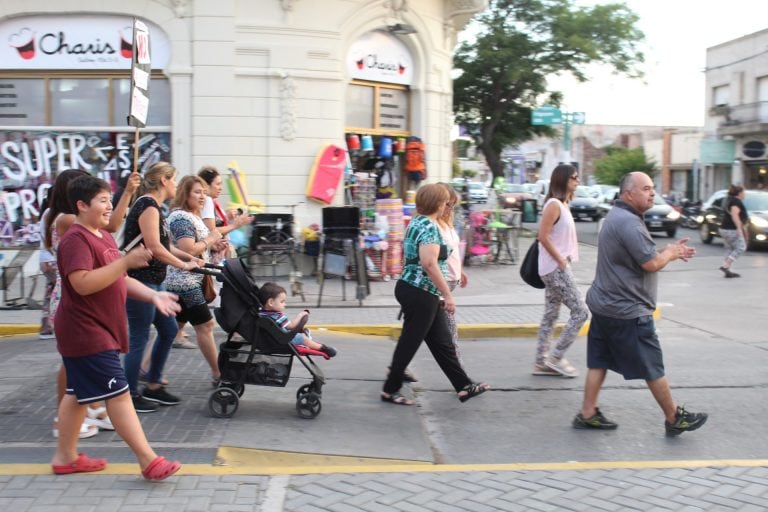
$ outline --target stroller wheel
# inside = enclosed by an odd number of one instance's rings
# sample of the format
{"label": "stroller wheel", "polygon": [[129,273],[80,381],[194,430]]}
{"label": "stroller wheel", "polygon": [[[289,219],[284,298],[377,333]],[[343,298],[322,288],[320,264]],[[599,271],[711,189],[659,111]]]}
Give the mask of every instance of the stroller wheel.
{"label": "stroller wheel", "polygon": [[297,400],[296,405],[298,416],[304,419],[314,419],[320,412],[322,407],[321,405],[320,396],[314,392],[310,392],[300,396]]}
{"label": "stroller wheel", "polygon": [[301,399],[303,395],[305,395],[311,392],[312,390],[312,385],[310,384],[305,384],[300,387],[297,391],[296,395],[297,401]]}
{"label": "stroller wheel", "polygon": [[210,396],[208,404],[209,410],[213,417],[226,418],[232,417],[237,410],[239,405],[239,399],[238,395],[232,388],[222,387],[213,391]]}

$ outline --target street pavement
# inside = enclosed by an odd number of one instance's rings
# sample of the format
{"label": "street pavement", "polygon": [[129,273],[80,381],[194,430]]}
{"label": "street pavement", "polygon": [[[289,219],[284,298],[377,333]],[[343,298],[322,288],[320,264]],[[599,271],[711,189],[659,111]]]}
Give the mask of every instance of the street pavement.
{"label": "street pavement", "polygon": [[[310,306],[312,325],[358,326],[345,332],[316,329],[316,337],[340,349],[337,358],[318,362],[326,376],[321,413],[313,420],[300,419],[295,412],[295,392],[310,376],[296,361],[286,388],[248,386],[232,419],[213,418],[208,411],[209,386],[206,367],[198,350],[173,349],[167,370],[171,390],[183,397],[183,404],[140,417],[151,443],[160,454],[183,461],[181,473],[160,484],[142,481],[131,453],[115,433],[104,432],[81,442],[81,451],[111,460],[106,472],[83,475],[51,476],[48,463],[55,443],[49,431],[55,413],[54,386],[59,360],[54,344],[26,333],[0,338],[0,509],[18,511],[96,511],[257,510],[261,511],[712,510],[768,510],[768,445],[764,424],[768,329],[765,302],[767,253],[749,252],[739,260],[740,280],[725,280],[717,271],[722,255],[714,249],[688,263],[674,262],[660,277],[661,318],[657,325],[665,352],[665,362],[676,399],[692,410],[710,412],[710,420],[701,430],[674,438],[664,437],[663,418],[644,384],[609,375],[601,399],[601,409],[621,426],[614,432],[575,431],[569,424],[580,403],[584,379],[530,376],[536,336],[518,327],[539,322],[544,293],[523,285],[516,265],[469,266],[470,286],[457,292],[458,320],[466,330],[461,342],[462,359],[472,378],[491,383],[493,390],[462,405],[426,349],[420,350],[411,367],[420,381],[403,390],[418,401],[414,408],[381,403],[378,393],[394,346],[389,337],[361,334],[362,327],[397,324],[397,306],[391,294],[394,283],[372,282],[372,294],[357,308],[353,286],[347,285],[348,301],[341,301],[339,279],[327,281],[322,308],[315,308],[317,287],[310,279],[305,282],[306,302],[289,299],[296,311]],[[582,260],[574,266],[578,283],[585,292],[594,273],[595,248],[581,245]],[[34,325],[40,312],[0,311],[3,325]],[[571,362],[585,372],[585,337],[580,337],[568,353]],[[487,329],[496,324],[508,325],[510,335]]]}

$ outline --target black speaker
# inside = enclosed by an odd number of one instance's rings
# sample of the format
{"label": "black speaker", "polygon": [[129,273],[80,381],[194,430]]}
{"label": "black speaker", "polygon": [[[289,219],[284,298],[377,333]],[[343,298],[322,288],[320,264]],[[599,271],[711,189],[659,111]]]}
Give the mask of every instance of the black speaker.
{"label": "black speaker", "polygon": [[323,233],[327,236],[338,238],[354,238],[358,236],[360,231],[360,211],[359,207],[351,206],[343,207],[326,207],[322,209],[323,229]]}

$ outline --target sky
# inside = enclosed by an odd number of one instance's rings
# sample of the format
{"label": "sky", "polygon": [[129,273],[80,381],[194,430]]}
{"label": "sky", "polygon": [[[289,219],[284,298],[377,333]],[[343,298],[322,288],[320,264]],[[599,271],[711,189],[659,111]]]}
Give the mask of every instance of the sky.
{"label": "sky", "polygon": [[[707,48],[768,28],[768,0],[730,0],[726,2],[713,0],[627,0],[623,2],[640,17],[639,27],[645,34],[645,42],[641,45],[646,60],[642,66],[645,76],[641,79],[629,79],[614,75],[606,68],[589,68],[591,81],[581,84],[570,78],[556,77],[550,80],[551,88],[564,92],[564,112],[585,112],[587,124],[653,125],[674,126],[703,126],[705,113],[705,87],[704,72]],[[578,5],[591,5],[609,3],[608,1],[578,0]]]}

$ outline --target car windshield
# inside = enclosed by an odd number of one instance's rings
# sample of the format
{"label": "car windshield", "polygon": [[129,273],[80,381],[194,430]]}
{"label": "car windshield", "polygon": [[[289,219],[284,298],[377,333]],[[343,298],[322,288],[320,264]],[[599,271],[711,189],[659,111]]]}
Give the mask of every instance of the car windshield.
{"label": "car windshield", "polygon": [[512,192],[517,193],[522,192],[526,192],[526,189],[524,185],[518,184],[508,183],[505,187],[505,191],[508,192]]}
{"label": "car windshield", "polygon": [[469,185],[470,189],[479,190],[483,190],[486,188],[480,183],[474,182],[470,182]]}
{"label": "car windshield", "polygon": [[655,195],[654,198],[654,204],[657,205],[667,205],[668,203],[659,195]]}
{"label": "car windshield", "polygon": [[768,192],[756,192],[747,191],[745,194],[744,205],[748,212],[757,211],[768,211]]}
{"label": "car windshield", "polygon": [[574,193],[574,197],[580,197],[582,198],[593,197],[589,188],[584,186],[578,186],[575,191]]}

